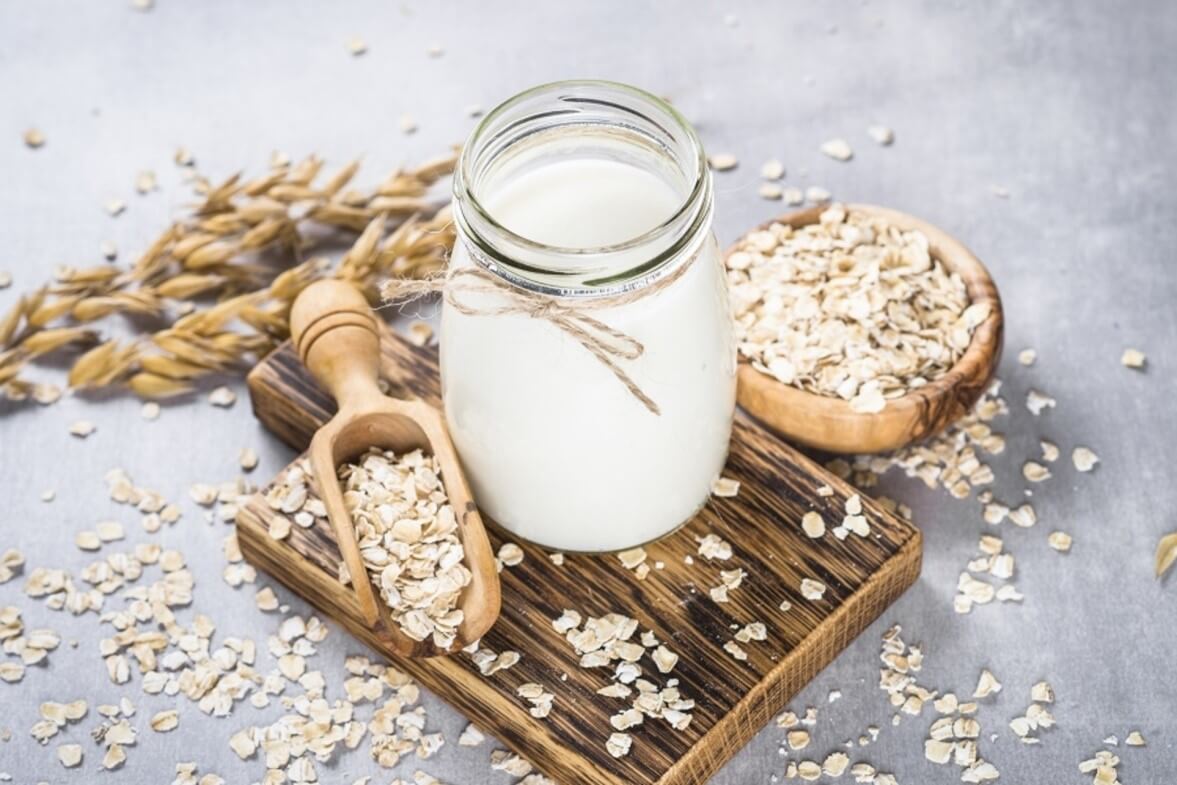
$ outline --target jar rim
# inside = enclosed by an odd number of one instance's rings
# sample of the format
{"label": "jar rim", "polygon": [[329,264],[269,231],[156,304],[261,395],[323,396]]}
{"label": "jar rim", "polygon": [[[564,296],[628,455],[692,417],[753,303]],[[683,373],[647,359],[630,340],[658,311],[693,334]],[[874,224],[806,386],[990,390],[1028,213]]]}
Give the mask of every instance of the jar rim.
{"label": "jar rim", "polygon": [[[664,100],[635,86],[607,80],[579,79],[545,83],[516,94],[492,109],[471,132],[460,154],[453,182],[455,202],[454,218],[464,236],[477,246],[470,249],[476,262],[518,287],[560,296],[603,296],[640,288],[667,272],[667,262],[679,255],[700,226],[711,219],[710,171],[701,141],[693,127],[680,112]],[[564,114],[558,110],[527,115],[503,128],[499,128],[510,113],[531,100],[549,95],[557,100],[627,112],[649,122],[670,139],[686,146],[682,159],[673,158],[690,186],[673,214],[636,236],[613,244],[594,247],[567,247],[540,242],[511,230],[495,218],[478,197],[474,183],[484,149],[516,125],[529,121]],[[536,275],[574,278],[591,270],[582,263],[631,252],[666,238],[669,233],[678,241],[655,256],[592,285],[553,285],[536,279]],[[497,253],[499,244],[564,260],[564,264],[521,263],[507,254]],[[639,111],[645,105],[666,117],[671,128]],[[609,99],[608,92],[616,92],[635,101],[637,108]],[[486,234],[494,234],[493,242],[486,239]]]}

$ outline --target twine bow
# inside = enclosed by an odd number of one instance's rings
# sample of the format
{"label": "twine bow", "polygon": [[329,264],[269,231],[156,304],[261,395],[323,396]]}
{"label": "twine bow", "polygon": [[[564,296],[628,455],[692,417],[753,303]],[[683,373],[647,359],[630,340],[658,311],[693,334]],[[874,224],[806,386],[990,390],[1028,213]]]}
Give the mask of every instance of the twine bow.
{"label": "twine bow", "polygon": [[[491,273],[479,267],[450,270],[442,275],[422,280],[396,279],[385,283],[382,293],[388,302],[401,302],[440,292],[447,303],[461,314],[469,316],[495,316],[520,315],[547,321],[577,341],[613,373],[632,395],[656,416],[660,416],[660,408],[618,364],[618,360],[636,360],[646,350],[642,343],[587,314],[584,308],[567,305],[552,297],[528,292],[503,283]],[[476,306],[462,300],[462,295],[492,294],[502,298],[500,305]]]}

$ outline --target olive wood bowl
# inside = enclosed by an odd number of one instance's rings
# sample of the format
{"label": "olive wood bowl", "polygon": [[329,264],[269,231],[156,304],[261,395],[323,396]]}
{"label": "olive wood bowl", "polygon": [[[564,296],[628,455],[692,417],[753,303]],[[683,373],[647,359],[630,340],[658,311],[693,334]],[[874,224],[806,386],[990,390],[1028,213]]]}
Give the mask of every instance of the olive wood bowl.
{"label": "olive wood bowl", "polygon": [[[975,329],[965,353],[945,375],[898,398],[888,400],[884,409],[877,414],[853,412],[847,400],[807,392],[782,383],[754,368],[741,356],[738,368],[738,402],[743,409],[788,440],[835,453],[872,453],[896,449],[936,434],[966,414],[989,385],[1000,359],[1003,340],[1003,311],[998,291],[986,268],[962,243],[933,225],[902,212],[866,204],[847,204],[845,209],[865,212],[904,229],[921,231],[928,239],[932,256],[964,280],[970,304],[990,303],[990,315]],[[764,230],[776,222],[796,227],[816,223],[825,205],[788,214],[759,227]],[[725,253],[725,258],[736,250],[734,245]]]}

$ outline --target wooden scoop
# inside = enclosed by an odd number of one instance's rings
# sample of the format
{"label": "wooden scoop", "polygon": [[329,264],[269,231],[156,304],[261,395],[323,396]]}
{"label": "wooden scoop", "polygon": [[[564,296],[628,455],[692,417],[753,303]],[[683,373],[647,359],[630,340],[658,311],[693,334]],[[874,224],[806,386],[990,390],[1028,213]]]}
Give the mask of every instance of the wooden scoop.
{"label": "wooden scoop", "polygon": [[335,531],[365,621],[401,656],[432,656],[443,653],[428,639],[418,642],[404,634],[371,581],[362,560],[354,528],[337,477],[337,467],[374,447],[402,454],[419,449],[438,458],[444,487],[458,519],[458,533],[472,578],[458,602],[465,615],[450,653],[480,638],[497,620],[501,603],[499,579],[487,536],[440,413],[419,400],[396,400],[382,394],[377,384],[380,353],[375,318],[365,297],[349,283],[325,279],[308,286],[295,300],[290,317],[293,343],[305,366],[336,400],[339,412],[314,435],[310,448],[310,461],[329,519]]}

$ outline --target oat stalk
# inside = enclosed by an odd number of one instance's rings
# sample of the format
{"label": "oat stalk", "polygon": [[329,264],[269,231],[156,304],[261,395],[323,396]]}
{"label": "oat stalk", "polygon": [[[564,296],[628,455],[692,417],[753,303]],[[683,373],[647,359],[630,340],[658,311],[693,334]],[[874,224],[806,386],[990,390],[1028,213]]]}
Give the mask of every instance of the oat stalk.
{"label": "oat stalk", "polygon": [[[327,175],[321,160],[313,156],[295,165],[282,163],[252,181],[236,174],[215,185],[199,179],[203,200],[166,228],[133,264],[60,269],[52,282],[24,295],[0,320],[0,396],[17,401],[37,396],[39,387],[21,376],[31,363],[62,352],[78,352],[67,379],[73,389],[128,388],[143,398],[165,398],[190,392],[198,379],[217,374],[239,374],[288,336],[290,303],[304,287],[318,278],[332,276],[356,282],[376,304],[380,284],[390,278],[427,276],[443,266],[453,239],[448,212],[427,195],[431,187],[454,169],[455,152],[410,169],[395,171],[372,190],[348,189],[360,168],[357,161]],[[105,319],[129,316],[143,331],[128,338],[104,338],[96,326]],[[336,266],[323,256],[312,256],[342,236],[355,235],[353,244]]]}

